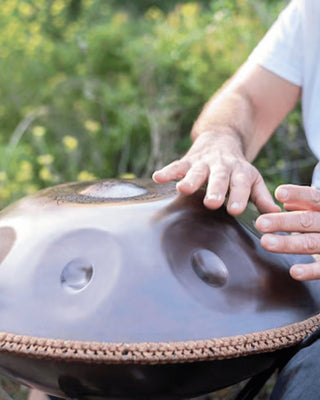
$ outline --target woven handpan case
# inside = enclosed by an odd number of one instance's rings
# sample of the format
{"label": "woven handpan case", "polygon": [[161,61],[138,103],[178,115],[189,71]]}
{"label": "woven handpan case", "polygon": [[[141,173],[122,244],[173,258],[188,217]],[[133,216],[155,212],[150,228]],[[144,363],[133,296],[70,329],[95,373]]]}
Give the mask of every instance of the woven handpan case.
{"label": "woven handpan case", "polygon": [[56,186],[23,199],[1,212],[0,222],[0,372],[27,384],[60,397],[90,400],[115,399],[161,399],[194,397],[233,384],[271,368],[288,348],[293,348],[318,328],[320,321],[319,282],[300,283],[292,279],[287,272],[293,263],[311,261],[311,257],[273,254],[261,248],[252,217],[248,214],[240,221],[228,215],[224,208],[214,211],[203,207],[203,190],[189,196],[179,196],[172,185],[157,185],[148,180],[104,180]]}

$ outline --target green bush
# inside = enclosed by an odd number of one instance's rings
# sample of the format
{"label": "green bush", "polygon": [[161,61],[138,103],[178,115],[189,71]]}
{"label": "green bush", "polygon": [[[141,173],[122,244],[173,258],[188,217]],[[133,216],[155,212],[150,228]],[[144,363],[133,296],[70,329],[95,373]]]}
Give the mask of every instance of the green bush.
{"label": "green bush", "polygon": [[[3,0],[0,18],[0,91],[2,101],[0,107],[1,128],[0,143],[0,202],[2,206],[15,199],[43,187],[67,181],[119,176],[126,174],[149,176],[154,169],[184,153],[189,145],[189,132],[193,122],[205,102],[241,64],[261,37],[285,1],[222,0],[182,3],[137,1],[126,9],[117,2],[103,2],[96,0],[69,1],[59,0]],[[279,136],[270,144],[257,162],[258,167],[262,169],[271,185],[283,176],[269,166],[277,165],[274,160],[280,160],[279,169],[291,162],[289,156],[284,160],[284,134],[295,140],[301,137],[300,114],[297,110],[293,117],[287,121]],[[291,148],[294,160],[306,157]]]}

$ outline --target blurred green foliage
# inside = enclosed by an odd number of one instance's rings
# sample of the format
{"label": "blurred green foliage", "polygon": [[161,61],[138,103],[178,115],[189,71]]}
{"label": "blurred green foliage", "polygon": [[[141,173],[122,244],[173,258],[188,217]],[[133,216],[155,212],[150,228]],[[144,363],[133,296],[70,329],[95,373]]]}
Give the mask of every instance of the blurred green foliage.
{"label": "blurred green foliage", "polygon": [[[0,18],[0,127],[0,206],[5,205],[15,199],[44,187],[63,182],[133,174],[137,176],[149,176],[154,169],[184,153],[189,145],[189,132],[193,122],[205,102],[242,63],[287,2],[282,0],[220,0],[192,2],[138,0],[134,2],[127,1],[71,0],[2,0]],[[302,141],[301,114],[298,108],[283,125],[274,139],[262,153],[256,164],[265,175],[271,187],[285,179],[296,181],[307,179],[310,173],[311,155],[297,146]],[[295,161],[296,175],[292,175],[292,166]],[[294,144],[288,149],[289,142]]]}

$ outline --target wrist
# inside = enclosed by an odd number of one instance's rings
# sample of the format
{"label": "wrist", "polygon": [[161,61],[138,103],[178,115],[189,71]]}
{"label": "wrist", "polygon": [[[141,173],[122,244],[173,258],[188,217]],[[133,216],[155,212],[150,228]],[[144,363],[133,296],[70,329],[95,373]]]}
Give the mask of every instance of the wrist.
{"label": "wrist", "polygon": [[245,148],[242,136],[236,129],[228,126],[216,126],[206,130],[200,131],[192,130],[191,137],[193,141],[199,140],[210,142],[214,142],[215,147],[220,147],[227,150],[240,155],[244,157],[245,153]]}

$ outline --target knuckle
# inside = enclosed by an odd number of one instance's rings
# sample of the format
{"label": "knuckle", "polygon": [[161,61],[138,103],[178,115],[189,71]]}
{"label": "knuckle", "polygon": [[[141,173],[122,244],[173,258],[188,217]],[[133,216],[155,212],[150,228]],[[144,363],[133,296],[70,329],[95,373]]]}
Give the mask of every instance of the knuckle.
{"label": "knuckle", "polygon": [[247,161],[245,160],[238,160],[234,163],[233,168],[234,170],[239,172],[242,173],[248,177],[249,176],[257,171],[255,167]]}
{"label": "knuckle", "polygon": [[207,174],[207,169],[206,165],[202,164],[203,163],[200,163],[193,165],[191,169],[190,168],[190,173],[192,173],[194,175],[198,175],[202,176]]}
{"label": "knuckle", "polygon": [[216,170],[211,170],[210,174],[210,178],[215,180],[218,181],[228,181],[229,179],[229,173],[224,169],[214,169]]}
{"label": "knuckle", "polygon": [[255,184],[259,184],[264,183],[264,180],[262,176],[256,169],[256,168],[252,167],[255,168],[252,171],[252,180],[253,180]]}
{"label": "knuckle", "polygon": [[190,170],[189,175],[188,173],[188,177],[192,177],[196,179],[198,179],[205,178],[206,176],[205,172],[200,170]]}
{"label": "knuckle", "polygon": [[183,163],[181,160],[176,160],[174,161],[167,166],[167,168],[174,169],[179,169]]}
{"label": "knuckle", "polygon": [[185,174],[188,168],[186,168],[185,164],[181,161],[180,160],[176,160],[167,166],[165,171],[170,174],[175,174],[178,179],[181,179]]}
{"label": "knuckle", "polygon": [[315,204],[320,204],[320,191],[314,188],[311,188],[310,192],[311,196],[311,201]]}
{"label": "knuckle", "polygon": [[306,228],[304,229],[310,228],[314,225],[315,221],[314,214],[307,212],[303,213],[299,216],[300,221],[299,222],[302,228]]}
{"label": "knuckle", "polygon": [[319,244],[319,240],[313,235],[305,235],[303,239],[303,250],[307,252],[308,253],[316,252],[316,251],[318,248]]}
{"label": "knuckle", "polygon": [[239,185],[247,187],[251,187],[251,184],[249,178],[248,180],[248,175],[242,172],[238,172],[240,173],[234,173],[232,177],[231,185],[233,186],[237,186]]}

